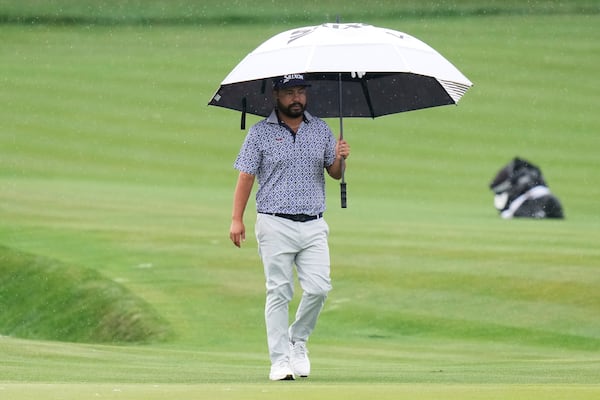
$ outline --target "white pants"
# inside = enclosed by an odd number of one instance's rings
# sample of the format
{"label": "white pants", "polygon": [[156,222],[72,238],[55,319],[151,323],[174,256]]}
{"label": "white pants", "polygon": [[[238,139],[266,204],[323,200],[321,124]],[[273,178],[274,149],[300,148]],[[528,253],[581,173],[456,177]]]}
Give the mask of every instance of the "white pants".
{"label": "white pants", "polygon": [[[306,342],[314,328],[328,293],[331,289],[330,270],[330,262],[328,242],[329,227],[323,218],[305,222],[296,222],[282,218],[264,214],[258,214],[255,229],[258,242],[259,254],[263,262],[266,281],[266,294],[265,317],[270,358],[272,363],[289,358],[289,342]],[[289,328],[289,311],[288,306],[294,295],[294,263],[296,267],[299,282],[303,292],[294,321]]]}

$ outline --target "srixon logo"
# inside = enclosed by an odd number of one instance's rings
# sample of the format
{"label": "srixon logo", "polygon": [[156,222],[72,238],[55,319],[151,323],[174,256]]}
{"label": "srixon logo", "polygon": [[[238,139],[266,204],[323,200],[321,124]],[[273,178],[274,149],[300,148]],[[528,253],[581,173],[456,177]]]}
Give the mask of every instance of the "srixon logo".
{"label": "srixon logo", "polygon": [[301,74],[289,74],[283,76],[283,80],[282,83],[286,83],[292,80],[304,80],[304,76]]}

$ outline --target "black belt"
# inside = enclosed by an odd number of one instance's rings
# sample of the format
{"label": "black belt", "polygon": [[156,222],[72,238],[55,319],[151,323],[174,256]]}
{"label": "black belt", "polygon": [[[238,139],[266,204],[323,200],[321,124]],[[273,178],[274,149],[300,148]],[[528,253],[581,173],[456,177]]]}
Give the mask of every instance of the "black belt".
{"label": "black belt", "polygon": [[271,213],[264,212],[260,212],[258,213],[270,215],[278,217],[283,218],[297,222],[305,222],[315,220],[323,217],[323,213],[319,213],[318,215],[296,214]]}

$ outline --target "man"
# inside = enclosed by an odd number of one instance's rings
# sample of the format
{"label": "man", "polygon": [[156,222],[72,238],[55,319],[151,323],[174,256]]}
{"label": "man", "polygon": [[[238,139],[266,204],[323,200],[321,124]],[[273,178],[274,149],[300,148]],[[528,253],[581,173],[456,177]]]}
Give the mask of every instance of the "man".
{"label": "man", "polygon": [[564,218],[562,206],[557,197],[552,194],[539,168],[528,161],[515,156],[512,161],[500,170],[488,186],[495,193],[494,204],[503,219],[518,218],[555,218],[560,219]]}
{"label": "man", "polygon": [[[306,112],[308,83],[301,74],[285,75],[274,81],[273,94],[276,106],[268,118],[255,124],[249,131],[234,165],[240,171],[235,191],[230,237],[235,246],[240,247],[245,235],[243,216],[254,181],[258,179],[258,190],[256,194],[257,217],[255,231],[266,280],[266,293],[265,316],[271,367],[269,378],[273,380],[293,380],[296,376],[307,377],[310,372],[310,362],[307,355],[306,343],[314,328],[331,286],[328,238],[329,228],[323,217],[325,206],[325,169],[333,179],[340,179],[350,148],[345,140],[337,140],[325,122]],[[294,291],[294,263],[303,294],[293,323],[288,327],[289,315],[288,306]]]}

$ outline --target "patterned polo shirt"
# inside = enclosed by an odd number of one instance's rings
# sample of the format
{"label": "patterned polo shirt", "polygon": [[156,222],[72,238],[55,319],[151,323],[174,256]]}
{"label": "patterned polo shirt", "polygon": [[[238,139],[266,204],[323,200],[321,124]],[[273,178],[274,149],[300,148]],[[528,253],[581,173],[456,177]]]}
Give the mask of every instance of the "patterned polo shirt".
{"label": "patterned polo shirt", "polygon": [[278,117],[274,110],[268,118],[259,122],[250,128],[234,165],[238,170],[255,176],[258,182],[258,190],[256,194],[257,212],[317,215],[325,210],[325,183],[324,168],[329,167],[335,160],[335,148],[336,140],[331,130],[325,122],[305,112],[304,119],[295,135]]}

